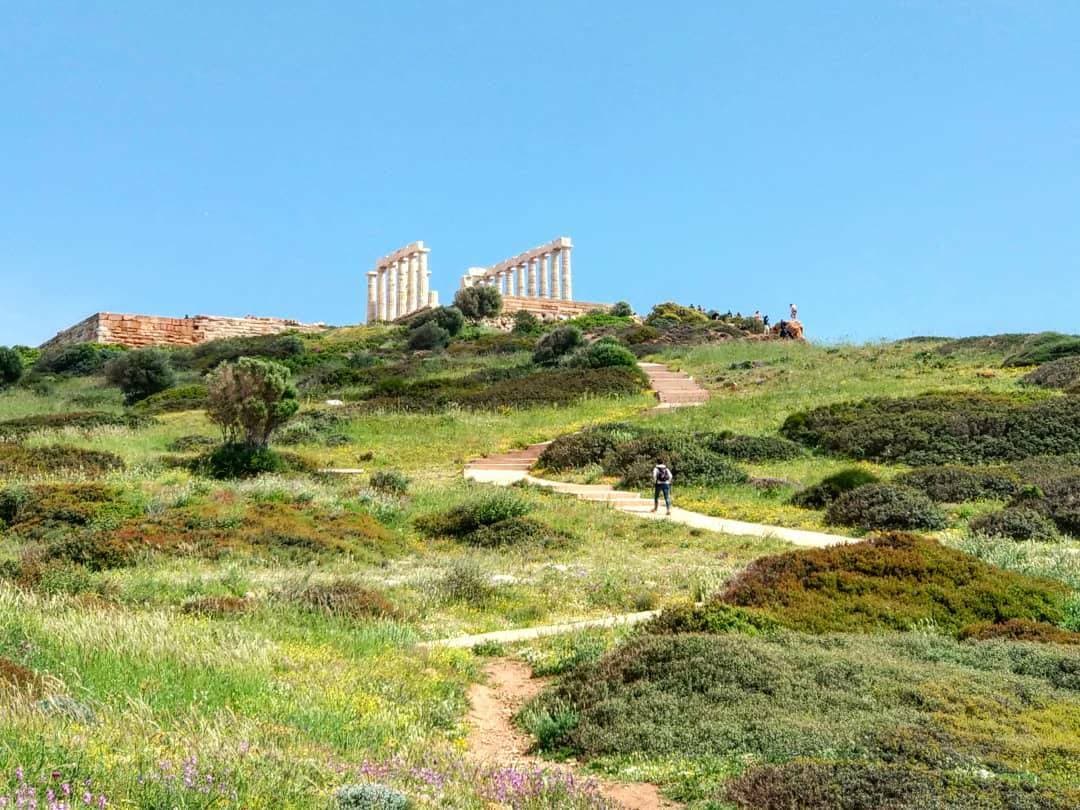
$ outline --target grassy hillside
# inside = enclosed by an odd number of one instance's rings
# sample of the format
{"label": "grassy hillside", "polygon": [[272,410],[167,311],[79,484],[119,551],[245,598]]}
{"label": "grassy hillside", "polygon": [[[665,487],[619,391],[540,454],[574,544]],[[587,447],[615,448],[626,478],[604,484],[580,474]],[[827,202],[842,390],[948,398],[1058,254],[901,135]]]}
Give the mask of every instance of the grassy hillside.
{"label": "grassy hillside", "polygon": [[[679,504],[714,514],[795,526],[824,527],[829,512],[790,501],[827,476],[857,465],[888,483],[912,469],[891,459],[859,458],[780,435],[787,419],[827,405],[946,391],[1016,398],[1018,403],[1065,402],[1069,395],[1020,382],[1031,369],[1003,365],[1024,341],[953,346],[937,342],[835,347],[730,339],[730,323],[680,322],[671,308],[650,324],[588,316],[581,327],[696,375],[714,394],[703,408],[654,414],[633,370],[532,362],[538,334],[497,335],[469,325],[442,350],[410,351],[405,328],[361,327],[312,336],[213,344],[172,354],[176,386],[130,408],[105,380],[95,350],[42,363],[0,394],[0,687],[0,796],[70,784],[121,807],[327,807],[336,788],[361,781],[393,782],[422,806],[489,807],[496,775],[476,770],[463,755],[466,687],[478,677],[478,659],[468,651],[425,651],[417,640],[706,601],[726,590],[756,559],[786,551],[779,541],[725,536],[629,516],[525,487],[500,496],[460,479],[467,459],[611,423],[619,454],[558,473],[593,481],[631,475],[642,452],[680,452],[693,483],[675,479]],[[553,750],[571,748],[609,772],[655,778],[701,808],[739,800],[719,787],[736,778],[751,792],[750,763],[806,757],[837,759],[783,730],[799,723],[848,755],[882,757],[885,718],[911,720],[923,735],[948,730],[956,759],[916,763],[936,774],[983,767],[1062,790],[1078,788],[1067,732],[1080,710],[1072,683],[1052,674],[1076,672],[1075,650],[1060,640],[1080,628],[1080,555],[1069,530],[1071,490],[1059,483],[1071,460],[996,460],[1012,490],[969,475],[917,483],[936,492],[974,486],[974,500],[929,503],[944,516],[946,543],[1023,576],[1049,577],[1045,600],[1026,602],[1007,616],[1062,633],[1040,646],[1002,636],[990,616],[992,642],[959,641],[956,628],[917,601],[903,605],[901,627],[857,641],[824,640],[791,621],[777,608],[753,604],[773,625],[719,608],[679,630],[735,632],[734,640],[664,643],[613,633],[582,634],[508,651],[569,680],[526,722]],[[884,708],[861,706],[856,729],[831,707],[770,700],[767,672],[747,675],[762,685],[738,717],[766,716],[769,724],[749,729],[703,703],[701,747],[669,739],[662,751],[641,741],[664,736],[663,709],[685,685],[670,673],[651,673],[645,724],[626,695],[625,727],[599,730],[604,716],[574,685],[648,655],[698,661],[695,644],[714,645],[725,657],[774,656],[780,674],[813,660],[827,689],[853,671]],[[241,480],[213,480],[191,466],[219,437],[199,404],[206,370],[252,353],[286,364],[300,388],[301,410],[273,439],[294,470]],[[1019,541],[976,531],[969,524],[1025,495],[1010,508],[1053,534]],[[517,797],[515,807],[590,806],[589,798],[555,785]],[[972,719],[985,706],[1025,704],[1008,734]],[[999,682],[994,673],[1021,658],[1032,666]],[[906,693],[897,683],[910,669],[924,674]],[[319,475],[325,466],[357,468],[356,476]],[[964,628],[985,613],[966,607]]]}

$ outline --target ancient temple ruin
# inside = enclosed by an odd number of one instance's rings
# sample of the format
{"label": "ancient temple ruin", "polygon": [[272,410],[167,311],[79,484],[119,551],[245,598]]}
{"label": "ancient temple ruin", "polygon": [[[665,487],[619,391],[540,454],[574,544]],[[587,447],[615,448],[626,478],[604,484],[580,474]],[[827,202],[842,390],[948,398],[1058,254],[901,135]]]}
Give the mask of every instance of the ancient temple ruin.
{"label": "ancient temple ruin", "polygon": [[422,309],[438,306],[438,293],[430,288],[430,271],[428,267],[428,255],[430,251],[420,240],[399,249],[376,261],[375,269],[367,273],[367,322],[392,321]]}

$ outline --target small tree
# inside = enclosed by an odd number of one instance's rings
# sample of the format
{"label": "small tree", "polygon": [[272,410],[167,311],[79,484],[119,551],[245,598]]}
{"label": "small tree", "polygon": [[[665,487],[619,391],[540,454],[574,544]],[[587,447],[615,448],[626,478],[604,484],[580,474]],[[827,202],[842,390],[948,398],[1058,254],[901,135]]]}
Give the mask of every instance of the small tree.
{"label": "small tree", "polygon": [[581,331],[572,326],[562,326],[553,330],[538,341],[533,357],[535,363],[543,365],[553,365],[562,357],[582,345],[583,339]]}
{"label": "small tree", "polygon": [[243,357],[232,363],[222,364],[208,376],[207,417],[220,427],[226,443],[247,445],[251,447],[265,447],[274,431],[294,415],[299,408],[296,390],[291,381],[289,368],[275,362],[247,357]]}
{"label": "small tree", "polygon": [[450,340],[450,333],[433,321],[429,321],[410,331],[407,347],[411,350],[429,350],[445,348]]}
{"label": "small tree", "polygon": [[16,383],[21,378],[23,370],[23,365],[22,360],[18,352],[13,349],[5,347],[0,347],[0,387],[4,387]]}
{"label": "small tree", "polygon": [[496,316],[501,313],[503,303],[501,294],[497,288],[490,286],[474,286],[460,289],[456,294],[454,300],[454,306],[458,308],[466,318],[475,321]]}
{"label": "small tree", "polygon": [[612,306],[610,310],[610,315],[621,317],[628,317],[633,316],[634,312],[630,304],[625,301],[619,301]]}
{"label": "small tree", "polygon": [[119,387],[124,394],[126,404],[132,404],[174,386],[176,377],[167,354],[159,349],[143,349],[124,353],[108,362],[105,368],[105,375],[108,382]]}

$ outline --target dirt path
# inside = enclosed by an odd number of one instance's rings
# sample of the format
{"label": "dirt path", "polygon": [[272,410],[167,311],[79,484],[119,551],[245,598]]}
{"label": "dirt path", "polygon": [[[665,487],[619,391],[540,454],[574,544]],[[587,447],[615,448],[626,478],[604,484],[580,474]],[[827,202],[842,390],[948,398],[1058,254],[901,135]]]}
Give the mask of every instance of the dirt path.
{"label": "dirt path", "polygon": [[[470,756],[484,764],[502,766],[536,766],[577,771],[573,763],[552,763],[528,753],[531,742],[527,735],[514,725],[513,717],[524,704],[542,690],[546,681],[532,677],[530,668],[524,663],[509,659],[495,659],[485,666],[486,682],[472,685],[469,694],[471,708],[468,715],[470,729],[468,740]],[[645,783],[623,783],[586,776],[596,780],[603,795],[627,810],[662,810],[682,806],[662,798],[656,786]]]}

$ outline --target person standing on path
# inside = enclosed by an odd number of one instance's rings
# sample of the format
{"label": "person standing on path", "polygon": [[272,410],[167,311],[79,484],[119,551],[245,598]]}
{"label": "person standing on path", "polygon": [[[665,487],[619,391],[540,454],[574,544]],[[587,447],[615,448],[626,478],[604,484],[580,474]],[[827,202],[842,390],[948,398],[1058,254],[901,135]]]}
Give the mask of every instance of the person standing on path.
{"label": "person standing on path", "polygon": [[666,466],[662,460],[658,459],[654,467],[652,474],[654,485],[654,506],[651,512],[656,512],[658,508],[660,495],[663,494],[667,515],[671,515],[671,488],[673,477],[670,469]]}

